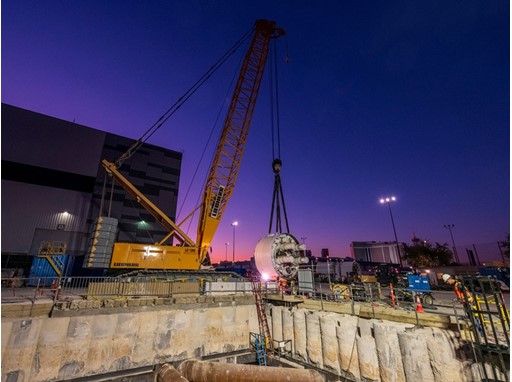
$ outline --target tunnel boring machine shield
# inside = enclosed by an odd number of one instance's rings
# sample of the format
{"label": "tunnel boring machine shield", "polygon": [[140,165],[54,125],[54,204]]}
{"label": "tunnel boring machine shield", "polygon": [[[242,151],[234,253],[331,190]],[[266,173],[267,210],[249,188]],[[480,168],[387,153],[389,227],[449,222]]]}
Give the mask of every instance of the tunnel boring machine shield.
{"label": "tunnel boring machine shield", "polygon": [[300,265],[306,265],[309,261],[306,255],[305,244],[299,244],[297,239],[291,235],[286,233],[278,233],[274,234],[270,234],[262,238],[257,244],[255,250],[255,260],[256,266],[263,279],[272,280],[278,277],[286,279],[293,279],[297,274]]}

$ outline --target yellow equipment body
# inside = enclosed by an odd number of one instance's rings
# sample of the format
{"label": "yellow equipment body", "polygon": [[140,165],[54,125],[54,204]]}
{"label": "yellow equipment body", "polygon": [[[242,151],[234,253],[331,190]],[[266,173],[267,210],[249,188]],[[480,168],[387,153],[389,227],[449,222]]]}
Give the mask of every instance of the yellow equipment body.
{"label": "yellow equipment body", "polygon": [[115,243],[111,263],[111,268],[120,269],[132,268],[143,269],[169,269],[192,270],[198,270],[201,264],[197,248],[193,247],[171,246],[147,244],[125,243]]}

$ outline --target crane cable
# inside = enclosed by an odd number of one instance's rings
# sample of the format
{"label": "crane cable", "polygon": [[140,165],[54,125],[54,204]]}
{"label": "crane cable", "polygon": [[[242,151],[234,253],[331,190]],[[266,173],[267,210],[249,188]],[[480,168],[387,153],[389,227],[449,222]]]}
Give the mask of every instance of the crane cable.
{"label": "crane cable", "polygon": [[[281,158],[280,128],[279,109],[278,73],[277,68],[277,49],[276,40],[274,40],[273,49],[274,58],[272,60],[272,55],[269,55],[270,59],[270,69],[270,110],[272,142],[272,159]],[[277,146],[277,158],[276,155],[276,147]],[[277,144],[274,139],[277,138]],[[275,121],[275,127],[273,126]],[[275,106],[275,112],[274,109],[274,104]]]}
{"label": "crane cable", "polygon": [[[277,64],[278,61],[277,43],[275,38],[273,41],[273,50],[274,58],[272,63],[272,54],[269,54],[271,63],[270,68],[270,95],[271,123],[272,145],[272,159],[281,158],[280,126],[279,96],[279,88]],[[284,34],[285,44],[285,63],[289,63],[287,36]],[[275,138],[277,134],[277,158],[276,155],[276,148]],[[276,125],[276,129],[274,129],[274,118]],[[274,113],[274,104],[276,109]],[[275,95],[275,103],[274,100],[274,93]]]}
{"label": "crane cable", "polygon": [[[210,131],[208,138],[204,146],[199,159],[193,175],[186,192],[181,205],[176,216],[179,217],[183,209],[187,200],[193,184],[198,173],[201,164],[207,151],[208,147],[210,144],[214,133],[217,127],[223,111],[225,103],[234,86],[235,81],[238,73],[243,61],[243,56],[239,59],[238,70],[235,70],[231,80],[230,84],[227,88],[226,93],[224,97],[215,120]],[[199,193],[196,203],[196,210],[200,204],[200,201],[202,197],[202,193]],[[204,180],[202,185],[201,190],[203,190],[207,181],[207,175]],[[188,233],[192,222],[191,218],[187,230],[184,232]],[[211,157],[209,168],[214,161],[214,156]]]}
{"label": "crane cable", "polygon": [[252,34],[254,30],[253,26],[237,41],[233,45],[219,60],[208,69],[206,73],[189,88],[154,124],[121,156],[115,162],[116,167],[118,168],[122,165],[124,161],[131,157],[140,147],[144,143],[183,105],[219,68]]}
{"label": "crane cable", "polygon": [[[272,63],[272,55],[269,55],[271,61],[270,82],[270,97],[272,145],[272,165],[275,176],[273,197],[272,201],[271,212],[269,227],[269,235],[272,231],[274,212],[276,213],[276,222],[275,231],[282,234],[281,213],[281,203],[283,211],[286,225],[286,233],[290,232],[287,215],[280,174],[281,164],[281,143],[279,109],[278,73],[277,68],[277,45],[274,39],[273,49],[274,59]],[[288,55],[286,51],[285,62],[288,62]],[[277,137],[277,144],[275,139]]]}

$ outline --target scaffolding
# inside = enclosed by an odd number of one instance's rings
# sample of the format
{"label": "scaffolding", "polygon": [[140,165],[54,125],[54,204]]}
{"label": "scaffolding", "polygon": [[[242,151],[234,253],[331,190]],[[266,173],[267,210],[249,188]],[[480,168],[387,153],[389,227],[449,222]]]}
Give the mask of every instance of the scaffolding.
{"label": "scaffolding", "polygon": [[[485,276],[469,277],[462,277],[463,284],[470,291],[471,296],[466,296],[462,306],[465,312],[463,319],[465,320],[467,325],[462,326],[458,324],[459,330],[466,340],[471,341],[475,358],[479,365],[481,381],[510,381],[510,316],[500,288],[500,283],[493,277]],[[473,301],[469,300],[473,296]]]}
{"label": "scaffolding", "polygon": [[63,274],[65,265],[65,261],[62,257],[62,255],[65,255],[67,248],[66,242],[56,241],[51,242],[41,242],[39,248],[37,256],[39,258],[45,258],[55,272],[58,277],[61,277]]}

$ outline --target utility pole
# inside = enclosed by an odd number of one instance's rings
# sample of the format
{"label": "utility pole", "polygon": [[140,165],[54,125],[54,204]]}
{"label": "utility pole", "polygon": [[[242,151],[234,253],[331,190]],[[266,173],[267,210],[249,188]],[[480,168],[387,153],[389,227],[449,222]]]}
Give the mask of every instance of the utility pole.
{"label": "utility pole", "polygon": [[447,224],[443,226],[449,230],[452,242],[452,246],[455,257],[456,262],[459,264],[460,264],[460,262],[455,244],[452,232],[452,228],[456,227],[455,226],[454,224]]}

